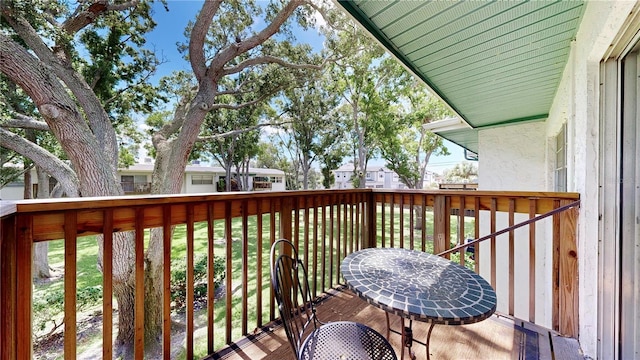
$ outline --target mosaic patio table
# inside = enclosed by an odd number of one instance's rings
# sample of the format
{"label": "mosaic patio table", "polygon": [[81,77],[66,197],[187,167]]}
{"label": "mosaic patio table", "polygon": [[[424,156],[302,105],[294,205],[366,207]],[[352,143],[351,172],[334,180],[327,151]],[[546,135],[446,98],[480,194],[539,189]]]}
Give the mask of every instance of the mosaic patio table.
{"label": "mosaic patio table", "polygon": [[[427,359],[429,359],[429,341],[434,324],[453,325],[470,324],[484,320],[492,315],[496,308],[496,295],[489,283],[473,271],[441,257],[419,251],[395,248],[369,248],[352,253],[345,258],[341,265],[341,272],[348,286],[361,298],[387,312],[387,337],[389,337],[389,312],[402,317],[402,341],[409,349],[410,355],[412,342],[411,325],[413,320],[431,323],[426,340]],[[404,327],[404,319],[410,319],[409,327]]]}

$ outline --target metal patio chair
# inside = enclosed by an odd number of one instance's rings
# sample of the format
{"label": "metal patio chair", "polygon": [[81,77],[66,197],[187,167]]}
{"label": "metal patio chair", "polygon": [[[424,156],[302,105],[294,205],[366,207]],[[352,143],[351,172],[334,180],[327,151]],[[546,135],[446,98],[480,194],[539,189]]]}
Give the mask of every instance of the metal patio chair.
{"label": "metal patio chair", "polygon": [[[284,239],[279,239],[271,247],[270,259],[271,273],[271,280],[282,321],[289,341],[297,359],[319,359],[362,360],[366,359],[385,360],[397,360],[397,356],[387,339],[375,330],[363,324],[349,321],[340,321],[325,323],[318,320],[309,285],[306,268],[303,263],[299,260],[297,250],[291,242]],[[279,246],[283,247],[276,259],[276,250]]]}

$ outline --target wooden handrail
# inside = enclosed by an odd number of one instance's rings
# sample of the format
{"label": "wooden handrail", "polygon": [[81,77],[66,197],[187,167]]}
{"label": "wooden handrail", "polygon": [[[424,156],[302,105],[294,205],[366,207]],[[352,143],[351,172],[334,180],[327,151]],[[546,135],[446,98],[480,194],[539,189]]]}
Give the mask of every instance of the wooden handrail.
{"label": "wooden handrail", "polygon": [[456,252],[462,249],[498,236],[514,230],[527,225],[531,224],[540,220],[557,214],[572,208],[580,206],[580,200],[567,204],[544,214],[540,215],[534,217],[490,234],[481,237],[457,246],[448,250],[438,253],[437,256],[444,256],[448,254]]}

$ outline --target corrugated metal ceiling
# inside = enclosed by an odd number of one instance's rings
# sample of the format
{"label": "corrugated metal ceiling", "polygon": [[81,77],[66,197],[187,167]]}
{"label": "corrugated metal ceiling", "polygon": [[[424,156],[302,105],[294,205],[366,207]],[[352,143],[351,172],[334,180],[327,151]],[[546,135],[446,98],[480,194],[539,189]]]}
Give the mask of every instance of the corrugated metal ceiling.
{"label": "corrugated metal ceiling", "polygon": [[422,79],[474,129],[441,132],[443,136],[477,153],[477,128],[523,121],[543,120],[547,117],[567,60],[571,42],[574,38],[584,10],[584,1],[435,1],[380,0],[376,1],[338,1],[342,6],[403,63]]}

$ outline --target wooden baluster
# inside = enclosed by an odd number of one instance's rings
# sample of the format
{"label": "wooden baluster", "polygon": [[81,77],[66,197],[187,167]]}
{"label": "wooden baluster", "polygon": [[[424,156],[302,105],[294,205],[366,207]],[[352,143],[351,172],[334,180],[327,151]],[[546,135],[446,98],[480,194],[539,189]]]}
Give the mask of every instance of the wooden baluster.
{"label": "wooden baluster", "polygon": [[[214,243],[215,239],[215,206],[213,202],[207,203],[207,226],[208,244],[207,249],[208,253],[207,270],[207,353],[211,354],[214,352],[215,310],[214,302],[215,296],[215,288],[214,283],[216,274],[214,273],[215,249]],[[164,320],[168,325],[167,331],[170,333],[170,318]],[[165,231],[170,228],[170,223],[164,221]],[[170,262],[165,259],[165,266]],[[259,233],[262,229],[258,229]],[[166,294],[165,295],[165,302],[166,300]]]}
{"label": "wooden baluster", "polygon": [[113,293],[112,278],[113,270],[113,209],[108,209],[103,212],[103,264],[103,340],[103,359],[112,359],[113,355],[113,342],[112,338],[113,316],[113,305],[112,301]]}
{"label": "wooden baluster", "polygon": [[[256,239],[257,242],[256,247],[256,260],[257,264],[256,273],[256,307],[257,327],[262,327],[263,325],[262,313],[263,299],[262,293],[264,288],[263,283],[263,258],[266,254],[263,250],[263,228],[262,199],[256,200],[256,224],[257,228]],[[268,259],[269,254],[266,255]]]}
{"label": "wooden baluster", "polygon": [[248,243],[249,239],[248,230],[248,202],[246,199],[241,202],[242,235],[242,286],[242,313],[241,318],[242,334],[245,335],[248,333],[248,267],[249,262],[248,255],[249,244]]}
{"label": "wooden baluster", "polygon": [[338,264],[337,269],[339,274],[337,282],[340,282],[340,273],[339,268],[340,268],[339,264],[341,263],[342,257],[348,256],[348,246],[351,239],[349,239],[349,231],[348,212],[349,208],[350,194],[345,194],[342,206],[343,208],[343,239],[342,252],[342,256],[338,258]]}
{"label": "wooden baluster", "polygon": [[[480,237],[480,198],[475,196],[474,213],[474,238],[477,239]],[[480,273],[480,243],[474,245],[474,259],[475,265],[474,269],[476,273]]]}
{"label": "wooden baluster", "polygon": [[[381,237],[382,239],[381,244],[384,249],[386,246],[386,238],[385,234],[386,222],[385,216],[386,218],[386,194],[382,194],[381,209]],[[377,230],[376,226],[373,231]]]}
{"label": "wooden baluster", "polygon": [[[536,308],[535,299],[536,293],[535,289],[536,275],[536,242],[535,244],[536,236],[536,223],[532,223],[528,226],[529,230],[529,322],[535,323],[535,314]],[[529,199],[529,219],[536,217],[536,207],[537,199]]]}
{"label": "wooden baluster", "polygon": [[400,213],[399,218],[399,228],[400,243],[400,247],[403,248],[405,247],[404,242],[404,194],[400,194],[399,213]]}
{"label": "wooden baluster", "polygon": [[135,211],[135,285],[134,326],[134,354],[136,359],[142,359],[144,356],[144,278],[145,277],[144,270],[144,207],[137,207]]}
{"label": "wooden baluster", "polygon": [[410,249],[413,250],[414,248],[414,198],[415,194],[411,194],[409,200],[409,212],[410,216],[409,221],[410,244]]}
{"label": "wooden baluster", "polygon": [[194,267],[194,234],[195,230],[194,221],[194,204],[187,204],[186,209],[186,359],[193,359],[194,344],[193,346],[195,329],[194,324],[194,311],[195,293],[194,288],[195,284]]}
{"label": "wooden baluster", "polygon": [[[465,236],[465,199],[467,198],[463,195],[459,197],[459,202],[458,225],[458,244],[461,245],[465,244],[466,241]],[[464,267],[465,264],[465,258],[467,247],[463,247],[460,251],[459,264]]]}
{"label": "wooden baluster", "polygon": [[[492,235],[490,244],[491,274],[491,285],[495,290],[496,286],[496,237]],[[490,215],[490,233],[492,234],[496,232],[496,220],[497,202],[497,198],[491,198]]]}
{"label": "wooden baluster", "polygon": [[[294,211],[293,218],[293,223],[294,227],[293,234],[293,238],[287,238],[294,243],[295,248],[299,251],[301,250],[299,245],[300,225],[299,210],[300,206],[299,204],[300,198],[296,196],[293,201],[295,201],[295,205],[293,211]],[[306,256],[304,256],[304,253],[299,254],[304,260],[306,263]]]}
{"label": "wooden baluster", "polygon": [[359,194],[350,194],[349,197],[350,201],[348,206],[349,206],[350,211],[349,212],[349,218],[350,222],[349,229],[349,235],[350,239],[349,244],[349,253],[352,253],[354,250],[354,244],[355,240],[354,236],[354,232],[356,224],[355,220],[356,218],[355,213],[357,206],[356,208],[355,202],[356,196]]}
{"label": "wooden baluster", "polygon": [[364,227],[366,224],[364,220],[365,216],[365,196],[369,194],[361,193],[357,193],[354,198],[354,221],[352,226],[354,239],[354,246],[353,251],[357,251],[362,248],[362,245],[365,241],[364,234],[368,233],[367,232]]}
{"label": "wooden baluster", "polygon": [[[269,227],[270,225],[270,247],[276,240],[276,220],[275,201],[269,199],[270,222]],[[270,286],[270,320],[275,320],[275,308],[274,291],[273,286]],[[272,262],[272,258],[268,261]]]}
{"label": "wooden baluster", "polygon": [[328,246],[329,256],[329,281],[328,288],[333,286],[334,250],[334,212],[335,194],[332,194],[330,198],[329,207],[329,221],[330,225],[329,230],[329,242]]}
{"label": "wooden baluster", "polygon": [[[335,249],[336,247],[335,268],[335,278],[336,284],[340,284],[340,279],[339,266],[341,258],[341,248],[342,244],[341,233],[342,225],[341,208],[340,204],[341,202],[342,194],[338,194],[335,204],[336,210],[336,244]],[[332,270],[334,266],[332,263]]]}
{"label": "wooden baluster", "polygon": [[64,247],[64,338],[64,359],[76,359],[76,329],[77,323],[76,314],[77,310],[76,305],[77,261],[76,257],[77,251],[77,211],[67,211],[64,216],[65,225],[64,230],[65,234]]}
{"label": "wooden baluster", "polygon": [[420,226],[421,232],[421,239],[422,245],[421,250],[426,253],[426,246],[427,238],[426,236],[427,232],[426,221],[427,199],[427,195],[423,193],[422,197],[421,214],[421,222]]}
{"label": "wooden baluster", "polygon": [[307,270],[312,268],[311,255],[310,257],[311,250],[309,246],[309,232],[310,228],[309,219],[310,216],[309,211],[308,197],[304,197],[302,198],[304,209],[304,222],[303,226],[304,230],[303,239],[304,237],[304,243],[305,261]]}
{"label": "wooden baluster", "polygon": [[[508,234],[508,240],[509,273],[509,314],[513,316],[515,312],[515,258],[514,260],[515,255],[514,248],[515,234],[514,230],[510,230]],[[510,227],[515,225],[515,199],[510,197],[509,202],[508,225]]]}
{"label": "wooden baluster", "polygon": [[[560,283],[559,276],[560,262],[559,258],[560,248],[560,215],[558,214],[553,215],[552,232],[552,280],[551,284],[552,288],[552,326],[553,330],[559,331],[559,313],[560,301],[559,296],[560,291],[559,287]],[[553,208],[555,209],[560,206],[559,200],[553,200]]]}
{"label": "wooden baluster", "polygon": [[394,230],[395,216],[395,206],[394,202],[395,198],[395,194],[391,194],[390,209],[390,214],[389,218],[390,224],[390,231],[389,229],[390,235],[390,247],[394,248],[395,228]]}
{"label": "wooden baluster", "polygon": [[318,293],[317,285],[318,281],[318,240],[319,242],[318,233],[318,223],[319,219],[318,214],[318,209],[317,198],[315,195],[312,199],[313,215],[313,234],[312,239],[313,243],[313,247],[312,251],[313,255],[313,296],[316,297]]}
{"label": "wooden baluster", "polygon": [[322,231],[321,232],[322,243],[321,248],[321,275],[322,291],[326,290],[326,262],[327,226],[326,201],[325,201],[327,197],[323,195],[321,198],[321,207],[322,205],[321,212],[322,216],[321,227]]}
{"label": "wooden baluster", "polygon": [[226,302],[225,311],[226,309],[225,343],[230,344],[232,340],[232,294],[233,290],[232,286],[233,278],[233,270],[232,257],[233,252],[232,245],[233,241],[232,236],[232,213],[231,211],[232,207],[230,201],[226,201],[225,204],[224,216],[225,220],[225,235],[226,251],[225,255],[226,259],[226,273],[225,278],[226,290]]}

